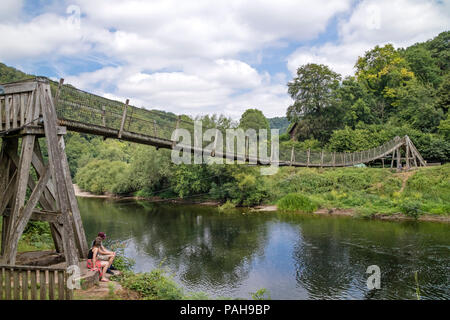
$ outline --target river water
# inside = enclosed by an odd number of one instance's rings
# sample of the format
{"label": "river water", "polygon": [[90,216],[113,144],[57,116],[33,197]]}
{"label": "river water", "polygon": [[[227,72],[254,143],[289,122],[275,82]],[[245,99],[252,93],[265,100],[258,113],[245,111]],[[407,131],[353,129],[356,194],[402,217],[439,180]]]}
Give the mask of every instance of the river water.
{"label": "river water", "polygon": [[[100,230],[107,233],[109,241],[121,241],[125,246],[125,255],[135,260],[134,272],[146,272],[162,265],[187,292],[205,292],[211,297],[251,298],[251,293],[263,288],[267,289],[272,299],[416,299],[417,286],[414,275],[418,271],[418,286],[421,299],[450,299],[450,224],[427,222],[398,222],[365,220],[346,217],[335,217],[269,212],[250,213],[243,210],[223,213],[213,207],[189,205],[157,204],[141,201],[114,201],[102,199],[78,198],[84,226],[90,242]],[[380,289],[368,290],[367,279],[372,275],[366,272],[370,265],[378,265],[381,271]]]}

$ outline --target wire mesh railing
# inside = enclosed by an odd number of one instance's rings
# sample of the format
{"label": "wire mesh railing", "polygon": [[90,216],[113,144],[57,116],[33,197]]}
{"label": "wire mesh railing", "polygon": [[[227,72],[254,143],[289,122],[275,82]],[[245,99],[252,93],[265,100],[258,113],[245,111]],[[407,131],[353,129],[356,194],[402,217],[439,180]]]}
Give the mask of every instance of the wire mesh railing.
{"label": "wire mesh railing", "polygon": [[[172,142],[172,134],[175,129],[187,129],[191,135],[191,141],[183,141],[183,145],[189,145],[206,148],[212,141],[203,141],[198,144],[194,144],[194,129],[195,121],[186,116],[181,116],[166,112],[135,107],[126,103],[106,98],[80,90],[70,85],[61,85],[51,91],[56,98],[56,109],[59,120],[68,120],[102,128],[113,129],[119,131],[124,131],[165,140]],[[279,145],[279,163],[306,166],[350,166],[361,163],[366,163],[387,155],[404,143],[400,137],[395,138],[378,147],[356,152],[338,152],[303,150],[283,145]],[[249,157],[248,149],[242,150],[235,147],[233,154],[240,158]],[[224,140],[223,145],[225,155],[227,152],[227,148]],[[270,158],[270,142],[267,149]],[[225,137],[225,133],[222,129],[222,137]],[[203,132],[210,128],[202,128]],[[212,151],[210,146],[208,152]],[[272,162],[278,160],[272,159]]]}

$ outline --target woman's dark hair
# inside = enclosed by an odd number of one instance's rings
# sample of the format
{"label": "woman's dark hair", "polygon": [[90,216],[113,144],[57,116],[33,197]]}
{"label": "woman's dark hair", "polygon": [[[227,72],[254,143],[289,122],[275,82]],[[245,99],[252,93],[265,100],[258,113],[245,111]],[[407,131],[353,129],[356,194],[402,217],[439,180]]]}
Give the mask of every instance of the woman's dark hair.
{"label": "woman's dark hair", "polygon": [[93,244],[93,247],[100,247],[102,242],[102,238],[100,237],[96,237]]}

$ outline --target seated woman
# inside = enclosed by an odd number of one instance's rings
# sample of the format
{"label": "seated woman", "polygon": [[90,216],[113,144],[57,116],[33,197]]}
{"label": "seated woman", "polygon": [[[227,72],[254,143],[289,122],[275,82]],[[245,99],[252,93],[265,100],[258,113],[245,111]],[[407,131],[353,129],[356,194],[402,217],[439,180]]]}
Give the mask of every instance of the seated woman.
{"label": "seated woman", "polygon": [[[103,246],[103,242],[106,238],[106,234],[103,232],[99,232],[97,238],[100,238],[101,242],[100,244],[99,251],[98,259],[102,261],[108,261],[110,265],[110,270],[115,270],[112,265],[115,257],[116,256],[115,252],[111,251],[107,249]],[[113,273],[108,270],[107,272],[112,274]]]}
{"label": "seated woman", "polygon": [[105,277],[106,272],[110,266],[112,262],[112,258],[108,261],[103,261],[98,258],[101,246],[101,241],[103,240],[99,237],[98,237],[94,240],[92,248],[89,250],[87,264],[87,268],[95,270],[98,270],[100,275],[100,281],[105,282],[111,281]]}

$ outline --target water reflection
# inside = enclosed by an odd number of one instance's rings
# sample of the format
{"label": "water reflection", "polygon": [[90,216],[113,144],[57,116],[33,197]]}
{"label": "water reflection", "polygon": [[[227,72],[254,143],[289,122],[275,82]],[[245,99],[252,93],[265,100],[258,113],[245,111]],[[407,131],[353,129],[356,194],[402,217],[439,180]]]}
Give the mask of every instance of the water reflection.
{"label": "water reflection", "polygon": [[[263,287],[267,288],[274,299],[414,299],[416,290],[414,272],[418,270],[421,298],[446,299],[450,298],[449,279],[449,225],[437,223],[399,223],[357,220],[350,218],[322,217],[293,214],[263,213],[244,214],[240,213],[224,214],[210,207],[153,204],[146,202],[118,202],[95,199],[78,199],[88,239],[93,239],[99,230],[104,231],[113,239],[127,242],[126,254],[136,260],[135,272],[148,271],[158,266],[161,261],[175,274],[175,279],[189,291],[203,291],[213,296],[249,297],[249,293]],[[368,265],[381,266],[381,290],[368,290],[366,285]]]}

